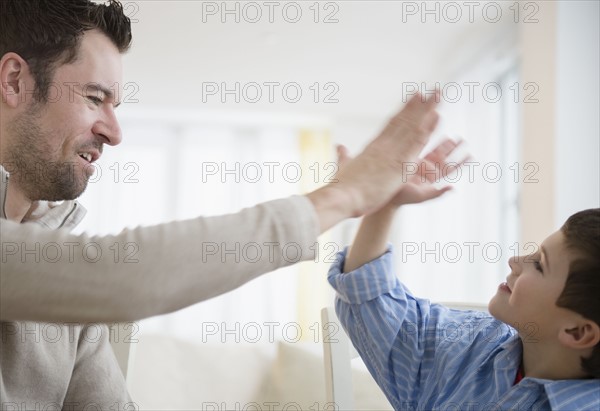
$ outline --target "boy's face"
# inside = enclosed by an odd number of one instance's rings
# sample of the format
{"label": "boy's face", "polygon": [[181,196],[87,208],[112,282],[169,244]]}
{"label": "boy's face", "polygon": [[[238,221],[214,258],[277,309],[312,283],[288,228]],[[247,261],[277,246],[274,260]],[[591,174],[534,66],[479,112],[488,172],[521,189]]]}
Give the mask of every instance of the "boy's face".
{"label": "boy's face", "polygon": [[530,342],[558,337],[562,317],[566,318],[572,311],[557,306],[556,302],[563,290],[566,282],[569,266],[573,258],[572,253],[567,251],[564,245],[564,234],[559,230],[545,239],[535,253],[524,257],[513,257],[509,259],[509,265],[512,270],[505,283],[500,285],[496,294],[490,301],[488,307],[491,314],[496,318],[514,327],[526,341]]}

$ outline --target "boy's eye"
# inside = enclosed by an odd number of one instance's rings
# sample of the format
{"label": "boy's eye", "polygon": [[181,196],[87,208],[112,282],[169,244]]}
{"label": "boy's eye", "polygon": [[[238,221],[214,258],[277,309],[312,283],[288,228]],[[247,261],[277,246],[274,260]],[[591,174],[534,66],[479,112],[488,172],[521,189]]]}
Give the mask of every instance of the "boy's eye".
{"label": "boy's eye", "polygon": [[538,261],[533,261],[534,266],[538,271],[543,272],[543,270],[541,266],[539,259]]}

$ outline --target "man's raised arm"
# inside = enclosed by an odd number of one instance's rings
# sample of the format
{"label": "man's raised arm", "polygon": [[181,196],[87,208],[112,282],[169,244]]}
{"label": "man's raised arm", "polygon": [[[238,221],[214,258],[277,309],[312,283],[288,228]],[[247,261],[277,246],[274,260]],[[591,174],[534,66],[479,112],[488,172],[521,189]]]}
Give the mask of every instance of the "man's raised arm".
{"label": "man's raised arm", "polygon": [[[437,95],[426,101],[418,94],[389,122],[380,135],[338,173],[337,181],[306,195],[268,202],[229,215],[194,219],[126,230],[115,236],[94,237],[85,235],[75,236],[64,230],[48,230],[31,223],[22,224],[0,219],[1,262],[0,273],[0,320],[99,322],[129,321],[171,312],[229,291],[262,274],[293,263],[314,258],[314,245],[318,235],[346,218],[359,216],[382,207],[401,187],[406,162],[415,161],[436,125],[438,117],[435,111]],[[254,247],[257,256],[251,260],[236,258],[235,251],[248,246]],[[43,251],[51,249],[53,258],[39,258]]]}

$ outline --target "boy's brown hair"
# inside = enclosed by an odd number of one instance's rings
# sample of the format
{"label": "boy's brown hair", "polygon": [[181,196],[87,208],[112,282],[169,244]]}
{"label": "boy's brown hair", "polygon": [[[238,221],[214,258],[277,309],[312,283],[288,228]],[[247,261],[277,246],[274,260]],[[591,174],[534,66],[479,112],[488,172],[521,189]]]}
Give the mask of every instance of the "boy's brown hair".
{"label": "boy's brown hair", "polygon": [[[561,230],[565,238],[565,244],[568,250],[574,253],[575,259],[571,262],[568,275],[564,289],[556,302],[557,306],[571,310],[600,325],[600,208],[581,211],[568,218]],[[581,359],[582,369],[594,378],[600,378],[600,342],[594,347],[591,357]]]}

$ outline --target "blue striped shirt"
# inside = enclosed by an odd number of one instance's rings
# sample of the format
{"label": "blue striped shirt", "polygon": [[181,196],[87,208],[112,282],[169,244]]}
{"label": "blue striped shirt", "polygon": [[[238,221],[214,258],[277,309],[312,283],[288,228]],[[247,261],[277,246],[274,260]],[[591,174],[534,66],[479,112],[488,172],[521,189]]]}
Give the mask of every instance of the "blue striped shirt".
{"label": "blue striped shirt", "polygon": [[[455,310],[414,297],[396,277],[392,268],[392,256],[390,250],[382,256],[349,273],[342,274],[346,251],[339,253],[328,275],[329,282],[337,290],[336,311],[342,324],[367,367],[395,410],[454,410],[458,411],[493,410],[600,410],[600,380],[546,380],[526,377],[520,383],[513,385],[522,357],[522,342],[514,329],[483,312]],[[520,338],[536,338],[533,334]]]}

